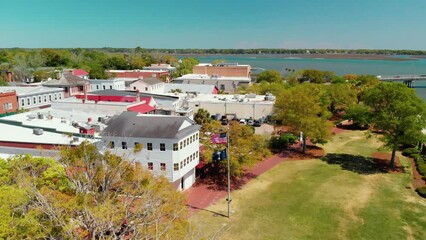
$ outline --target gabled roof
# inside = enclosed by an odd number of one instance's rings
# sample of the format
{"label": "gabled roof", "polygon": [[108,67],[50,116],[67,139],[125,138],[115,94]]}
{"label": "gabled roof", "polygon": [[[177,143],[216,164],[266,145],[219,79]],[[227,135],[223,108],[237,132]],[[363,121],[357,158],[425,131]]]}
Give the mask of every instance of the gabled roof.
{"label": "gabled roof", "polygon": [[101,134],[101,136],[135,137],[148,138],[176,139],[181,138],[200,129],[200,125],[197,124],[192,120],[186,117],[157,115],[140,115],[135,112],[123,112],[123,113],[110,119],[108,126]]}
{"label": "gabled roof", "polygon": [[161,81],[156,78],[147,78],[145,79],[141,79],[140,81],[145,83],[149,85],[153,85],[161,83],[163,83],[163,81]]}
{"label": "gabled roof", "polygon": [[59,80],[53,79],[42,84],[45,86],[82,86],[86,83],[90,83],[88,81],[82,78],[75,76],[71,74],[62,74],[61,78]]}
{"label": "gabled roof", "polygon": [[73,75],[78,76],[84,76],[89,75],[89,73],[82,69],[74,69],[73,71]]}

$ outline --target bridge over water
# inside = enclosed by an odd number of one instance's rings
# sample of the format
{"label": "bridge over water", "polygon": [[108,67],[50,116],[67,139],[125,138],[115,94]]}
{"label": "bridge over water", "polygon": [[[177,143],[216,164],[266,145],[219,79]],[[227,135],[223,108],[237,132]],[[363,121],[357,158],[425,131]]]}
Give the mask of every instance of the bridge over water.
{"label": "bridge over water", "polygon": [[411,88],[414,88],[415,86],[415,81],[426,81],[426,74],[420,74],[418,75],[397,75],[381,76],[377,76],[377,77],[380,81],[391,82],[402,82],[406,85]]}

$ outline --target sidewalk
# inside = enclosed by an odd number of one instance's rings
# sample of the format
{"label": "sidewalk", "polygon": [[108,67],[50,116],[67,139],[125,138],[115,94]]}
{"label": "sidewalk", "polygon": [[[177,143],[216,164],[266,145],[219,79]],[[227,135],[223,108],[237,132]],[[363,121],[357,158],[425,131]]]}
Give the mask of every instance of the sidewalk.
{"label": "sidewalk", "polygon": [[[212,186],[205,184],[201,184],[192,187],[183,193],[186,195],[187,205],[190,209],[191,214],[198,210],[207,208],[207,207],[228,195],[226,189],[222,190],[216,190],[212,188]],[[258,163],[254,166],[248,170],[243,178],[242,186],[252,179],[257,177],[278,164],[288,159],[288,157],[282,153],[278,153]]]}

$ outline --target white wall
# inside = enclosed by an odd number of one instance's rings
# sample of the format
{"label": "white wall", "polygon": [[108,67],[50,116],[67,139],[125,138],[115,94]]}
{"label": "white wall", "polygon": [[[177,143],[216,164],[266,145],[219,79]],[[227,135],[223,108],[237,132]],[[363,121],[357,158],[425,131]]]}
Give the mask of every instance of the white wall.
{"label": "white wall", "polygon": [[202,102],[190,101],[189,106],[194,109],[194,112],[197,112],[199,108],[203,108],[207,110],[211,115],[215,115],[216,113],[220,113],[221,115],[230,114],[236,114],[238,118],[248,118],[252,117],[254,119],[258,119],[273,114],[273,102],[266,103],[254,102]]}
{"label": "white wall", "polygon": [[[199,139],[197,139],[199,132],[197,131],[190,134],[186,137],[178,140],[172,139],[142,138],[103,136],[101,149],[107,149],[110,141],[114,141],[114,149],[111,149],[112,152],[120,156],[122,156],[131,161],[136,161],[140,162],[144,168],[148,169],[148,162],[153,162],[153,173],[159,175],[163,175],[168,178],[170,182],[175,182],[190,172],[194,172],[195,167],[199,162]],[[142,144],[142,150],[134,155],[133,151],[135,142]],[[165,143],[166,151],[160,151],[160,143]],[[161,171],[160,166],[161,163],[166,163],[166,171]],[[193,182],[190,178],[184,181],[188,181],[185,185],[191,186]],[[173,144],[178,143],[178,150],[173,152]],[[127,142],[127,149],[122,149],[122,142]],[[152,143],[153,147],[153,150],[148,150],[148,143]],[[178,164],[179,169],[174,171],[174,163]],[[188,144],[183,144],[185,140]],[[192,136],[192,142],[189,140]]]}
{"label": "white wall", "polygon": [[115,79],[113,80],[89,80],[90,82],[90,91],[94,91],[110,89],[119,90],[125,90],[125,81],[123,80],[119,80]]}
{"label": "white wall", "polygon": [[152,85],[149,85],[139,80],[135,82],[130,84],[129,90],[139,90],[140,92],[159,93],[164,93],[164,83],[160,83]]}
{"label": "white wall", "polygon": [[48,105],[52,103],[52,101],[63,99],[64,99],[64,92],[62,91],[56,91],[58,92],[43,93],[39,94],[27,95],[18,96],[18,108],[21,109],[28,109],[40,107]]}

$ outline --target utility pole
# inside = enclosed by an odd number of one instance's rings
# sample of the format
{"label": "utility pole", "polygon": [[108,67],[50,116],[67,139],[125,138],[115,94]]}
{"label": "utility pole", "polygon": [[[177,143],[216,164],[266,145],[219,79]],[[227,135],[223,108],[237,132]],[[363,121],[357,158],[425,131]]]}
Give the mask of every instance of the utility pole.
{"label": "utility pole", "polygon": [[227,158],[228,178],[228,196],[227,200],[228,208],[228,218],[230,218],[230,205],[231,199],[230,190],[231,192],[230,185],[230,158],[229,141],[229,137],[230,129],[228,129],[227,136],[227,149],[226,147]]}

